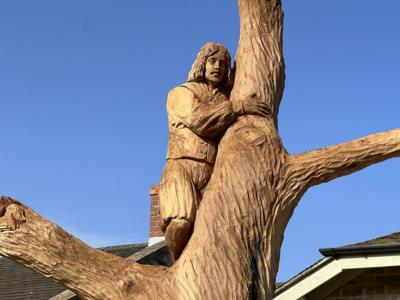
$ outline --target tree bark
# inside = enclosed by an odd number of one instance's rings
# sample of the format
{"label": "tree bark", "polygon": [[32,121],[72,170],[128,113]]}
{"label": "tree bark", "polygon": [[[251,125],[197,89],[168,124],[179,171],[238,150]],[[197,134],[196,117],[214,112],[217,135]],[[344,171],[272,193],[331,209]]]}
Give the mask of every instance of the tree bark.
{"label": "tree bark", "polygon": [[400,156],[400,130],[397,129],[389,131],[371,135],[349,142],[292,156],[289,162],[291,180],[299,182],[306,189],[318,184],[329,181],[338,177],[344,176],[360,170],[373,164],[381,162],[387,159]]}
{"label": "tree bark", "polygon": [[144,289],[146,286],[145,282],[153,281],[168,285],[169,271],[165,267],[144,266],[100,250],[94,249],[66,232],[58,226],[42,217],[21,203],[9,197],[2,196],[0,206],[0,254],[26,266],[60,283],[85,299],[151,299],[151,295],[157,296],[158,289],[152,291]]}
{"label": "tree bark", "polygon": [[238,101],[246,97],[253,97],[255,101],[264,101],[270,109],[270,117],[243,116],[228,129],[220,143],[214,171],[205,192],[197,214],[193,234],[180,259],[170,269],[142,266],[90,248],[55,225],[41,217],[25,206],[8,198],[3,198],[3,207],[1,215],[0,253],[22,263],[47,276],[53,278],[83,297],[96,299],[272,299],[275,286],[275,279],[278,268],[280,251],[286,226],[301,196],[312,186],[356,171],[389,158],[400,156],[400,129],[370,136],[350,142],[298,155],[289,155],[283,147],[277,128],[277,117],[284,86],[284,63],[282,51],[283,14],[280,0],[239,0],[240,26],[240,39],[236,59],[237,70],[231,100]]}

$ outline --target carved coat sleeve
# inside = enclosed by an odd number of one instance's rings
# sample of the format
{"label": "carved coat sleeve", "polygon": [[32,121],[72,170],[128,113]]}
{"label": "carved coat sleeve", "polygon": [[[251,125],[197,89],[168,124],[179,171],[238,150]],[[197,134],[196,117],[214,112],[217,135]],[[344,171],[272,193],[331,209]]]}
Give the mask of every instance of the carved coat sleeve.
{"label": "carved coat sleeve", "polygon": [[177,128],[186,127],[198,135],[209,138],[214,138],[224,131],[233,123],[237,116],[233,109],[232,104],[229,100],[218,103],[211,102],[207,103],[202,102],[189,90],[183,87],[176,87],[168,94],[167,107],[170,125]]}

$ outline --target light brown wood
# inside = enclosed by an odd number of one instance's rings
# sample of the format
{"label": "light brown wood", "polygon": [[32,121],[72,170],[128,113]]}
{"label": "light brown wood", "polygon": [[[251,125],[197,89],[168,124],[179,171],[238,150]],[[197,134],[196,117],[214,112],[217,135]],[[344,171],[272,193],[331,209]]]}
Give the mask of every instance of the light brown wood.
{"label": "light brown wood", "polygon": [[166,165],[164,169],[160,187],[160,211],[163,221],[162,229],[165,233],[166,242],[171,254],[173,261],[177,260],[190,237],[198,208],[205,188],[211,176],[216,158],[218,142],[225,131],[238,117],[245,115],[257,115],[265,117],[269,115],[268,104],[251,96],[237,99],[233,101],[228,100],[231,90],[231,67],[230,56],[225,46],[215,43],[207,43],[200,50],[189,74],[188,82],[177,87],[170,91],[167,100],[167,105],[169,132],[169,139]]}
{"label": "light brown wood", "polygon": [[377,134],[346,143],[297,155],[289,155],[283,147],[277,128],[277,115],[284,87],[284,64],[282,52],[282,38],[283,14],[279,0],[239,0],[240,26],[240,40],[236,58],[237,68],[234,86],[230,98],[234,106],[245,98],[263,102],[269,108],[270,116],[242,115],[228,128],[218,146],[218,152],[212,174],[203,196],[195,218],[193,233],[179,260],[169,269],[143,266],[116,258],[97,250],[92,249],[23,205],[8,198],[2,198],[3,206],[0,219],[0,254],[18,261],[58,281],[85,298],[94,299],[272,299],[281,246],[285,229],[296,205],[308,188],[351,173],[389,158],[400,156],[400,129]]}
{"label": "light brown wood", "polygon": [[[85,299],[133,299],[133,294],[141,296],[145,299],[151,299],[151,295],[157,295],[158,288],[154,291],[143,291],[143,287],[147,285],[141,283],[153,280],[162,283],[168,282],[169,272],[166,268],[140,265],[130,260],[125,260],[101,250],[93,249],[78,239],[69,234],[55,224],[47,220],[16,200],[2,196],[0,206],[0,254],[18,262],[52,279],[61,283]],[[163,296],[168,295],[163,292]]]}

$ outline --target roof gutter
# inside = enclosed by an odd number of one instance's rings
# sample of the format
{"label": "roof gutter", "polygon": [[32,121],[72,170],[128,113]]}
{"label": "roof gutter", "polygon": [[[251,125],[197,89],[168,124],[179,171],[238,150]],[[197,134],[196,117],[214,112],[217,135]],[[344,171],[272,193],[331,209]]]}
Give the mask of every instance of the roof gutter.
{"label": "roof gutter", "polygon": [[368,255],[372,254],[393,253],[400,253],[400,244],[388,244],[386,245],[373,245],[357,246],[353,246],[334,248],[325,248],[319,249],[319,252],[326,257],[335,257],[347,255]]}

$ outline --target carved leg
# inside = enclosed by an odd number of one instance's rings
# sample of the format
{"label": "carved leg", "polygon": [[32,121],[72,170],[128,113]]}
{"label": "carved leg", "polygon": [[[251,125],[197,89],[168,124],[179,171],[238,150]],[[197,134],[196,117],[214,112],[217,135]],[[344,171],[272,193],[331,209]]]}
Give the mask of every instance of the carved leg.
{"label": "carved leg", "polygon": [[192,233],[192,223],[184,219],[172,219],[169,224],[165,232],[165,236],[166,244],[169,250],[173,264],[179,258],[182,252],[189,240]]}

